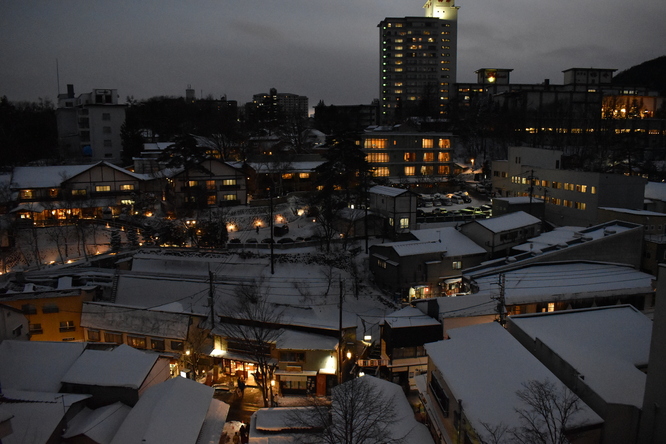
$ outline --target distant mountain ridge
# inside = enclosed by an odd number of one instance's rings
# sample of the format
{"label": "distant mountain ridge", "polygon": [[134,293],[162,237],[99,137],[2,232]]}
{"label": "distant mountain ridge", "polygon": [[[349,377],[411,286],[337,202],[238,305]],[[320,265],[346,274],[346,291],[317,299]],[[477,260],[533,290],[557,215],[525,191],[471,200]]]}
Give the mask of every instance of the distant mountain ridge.
{"label": "distant mountain ridge", "polygon": [[646,87],[652,90],[658,91],[661,96],[666,96],[666,55],[647,61],[621,72],[613,77],[612,83],[615,85],[638,86]]}

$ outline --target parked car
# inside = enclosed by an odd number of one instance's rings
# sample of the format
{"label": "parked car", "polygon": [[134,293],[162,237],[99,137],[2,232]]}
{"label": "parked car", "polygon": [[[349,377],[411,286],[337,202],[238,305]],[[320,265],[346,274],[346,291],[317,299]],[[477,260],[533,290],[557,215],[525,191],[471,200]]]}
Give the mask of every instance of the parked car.
{"label": "parked car", "polygon": [[292,238],[286,237],[277,241],[277,243],[281,244],[290,243],[294,243],[294,240]]}
{"label": "parked car", "polygon": [[244,242],[247,243],[256,243],[254,244],[258,243],[257,239],[255,238],[249,238]]}
{"label": "parked car", "polygon": [[274,242],[272,238],[266,238],[262,239],[261,243],[269,244]]}
{"label": "parked car", "polygon": [[240,244],[241,242],[242,241],[238,238],[231,238],[233,239],[229,239],[228,243],[233,244]]}

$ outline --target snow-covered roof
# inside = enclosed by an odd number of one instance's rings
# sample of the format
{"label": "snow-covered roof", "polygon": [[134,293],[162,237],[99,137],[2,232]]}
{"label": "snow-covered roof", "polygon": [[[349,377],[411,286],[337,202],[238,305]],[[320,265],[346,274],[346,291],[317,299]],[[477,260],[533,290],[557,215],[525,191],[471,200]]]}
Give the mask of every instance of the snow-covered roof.
{"label": "snow-covered roof", "polygon": [[86,350],[76,361],[62,379],[63,383],[86,385],[114,387],[125,387],[138,390],[144,382],[159,357],[157,353],[142,351],[123,344],[110,350]]}
{"label": "snow-covered roof", "polygon": [[666,201],[666,183],[658,182],[647,182],[645,188],[644,197],[649,199],[662,201]]}
{"label": "snow-covered roof", "polygon": [[226,403],[213,398],[210,402],[208,410],[198,438],[195,444],[219,444],[226,420],[230,409],[230,405]]}
{"label": "snow-covered roof", "polygon": [[[401,386],[391,382],[370,376],[366,375],[359,378],[355,381],[357,383],[370,385],[381,399],[375,401],[380,405],[384,405],[389,403],[393,406],[395,414],[394,420],[388,427],[389,437],[393,439],[402,439],[403,444],[426,444],[434,442],[428,429],[424,424],[417,422],[414,416],[414,410],[407,399]],[[332,395],[332,401],[335,406],[336,400],[336,393],[341,390],[338,386],[333,388]],[[351,381],[344,384],[354,383]]]}
{"label": "snow-covered roof", "polygon": [[120,402],[119,402],[92,410],[86,407],[68,422],[67,428],[62,438],[71,438],[81,435],[99,444],[109,444],[113,438],[117,430],[131,410],[130,407]]}
{"label": "snow-covered roof", "polygon": [[[88,395],[35,392],[6,389],[3,383],[2,391],[3,397],[0,398],[0,407],[12,415],[11,422],[12,433],[2,437],[2,444],[49,443],[49,439],[54,433],[59,435],[60,431],[57,428],[73,404],[83,401],[91,396]],[[40,369],[41,374],[46,374],[50,368],[47,366]],[[6,362],[2,361],[3,367]]]}
{"label": "snow-covered roof", "polygon": [[571,226],[564,226],[558,227],[551,231],[541,233],[539,236],[529,239],[528,243],[523,244],[513,247],[513,250],[522,251],[543,250],[543,248],[558,245],[562,245],[574,239],[576,232],[580,231],[583,227]]}
{"label": "snow-covered roof", "polygon": [[512,316],[510,322],[516,325],[530,337],[541,341],[558,356],[576,369],[584,382],[608,404],[624,404],[642,408],[645,386],[646,374],[638,368],[648,365],[653,322],[631,305],[623,305],[528,315]]}
{"label": "snow-covered roof", "polygon": [[108,167],[140,180],[148,180],[150,176],[142,174],[138,174],[107,162],[99,162],[94,164],[80,165],[37,166],[29,167],[14,167],[13,172],[11,186],[14,189],[49,188],[59,188],[63,182],[84,172],[96,167]]}
{"label": "snow-covered roof", "polygon": [[[505,280],[504,292],[506,305],[514,305],[543,302],[565,301],[586,298],[647,294],[654,292],[652,284],[654,276],[637,270],[627,265],[579,261],[571,262],[535,264],[503,272]],[[498,274],[493,274],[473,279],[479,289],[475,296],[485,295],[489,299],[498,297],[500,292]]]}
{"label": "snow-covered roof", "polygon": [[0,381],[3,390],[8,389],[25,390],[39,392],[51,392],[55,393],[60,390],[62,378],[84,351],[87,343],[77,342],[58,342],[5,340],[0,343]]}
{"label": "snow-covered roof", "polygon": [[666,213],[661,213],[652,211],[642,210],[635,210],[623,208],[611,207],[601,207],[598,209],[602,210],[615,211],[613,212],[628,214],[641,216],[645,216],[666,217]]}
{"label": "snow-covered roof", "polygon": [[284,350],[335,350],[338,344],[338,339],[334,337],[311,333],[302,332],[288,329],[283,329],[277,341],[276,348]]}
{"label": "snow-covered roof", "polygon": [[417,241],[406,241],[377,244],[377,247],[384,247],[393,248],[399,256],[407,256],[430,253],[445,252],[447,257],[480,254],[485,254],[486,251],[453,227],[443,227],[438,228],[419,230],[415,230],[410,233],[418,239]]}
{"label": "snow-covered roof", "polygon": [[[494,322],[448,330],[451,339],[425,344],[426,351],[431,362],[439,370],[452,394],[451,402],[462,401],[466,417],[476,432],[487,439],[489,435],[482,423],[486,423],[493,427],[501,424],[509,428],[521,426],[521,419],[515,408],[526,408],[515,394],[524,388],[523,384],[533,380],[540,381],[548,380],[564,391],[564,385],[542,364],[501,326]],[[602,423],[602,419],[591,410],[588,406],[581,402],[582,409],[571,418],[569,426],[593,425]]]}
{"label": "snow-covered roof", "polygon": [[141,308],[104,303],[90,302],[84,302],[81,317],[81,327],[113,331],[121,331],[128,333],[163,338],[168,338],[184,340],[187,336],[189,324],[189,316],[177,313],[172,313]]}
{"label": "snow-covered roof", "polygon": [[300,172],[306,172],[310,173],[325,162],[324,160],[320,161],[304,161],[282,162],[251,162],[247,164],[258,173],[271,173]]}
{"label": "snow-covered roof", "polygon": [[509,213],[501,216],[471,221],[470,223],[478,224],[494,233],[500,233],[542,223],[539,219],[529,214],[522,211],[517,212]]}
{"label": "snow-covered roof", "polygon": [[383,195],[391,197],[395,197],[403,194],[408,192],[408,190],[401,188],[378,185],[371,187],[368,191],[369,193],[374,194]]}
{"label": "snow-covered roof", "polygon": [[420,311],[420,310],[414,307],[407,306],[386,316],[384,322],[393,328],[414,327],[441,325],[438,321]]}
{"label": "snow-covered roof", "polygon": [[49,188],[58,188],[65,180],[75,176],[95,166],[96,165],[60,165],[58,166],[47,166],[15,167],[13,170],[13,174],[11,186],[14,189]]}
{"label": "snow-covered roof", "polygon": [[515,197],[494,197],[493,200],[497,200],[504,201],[508,202],[510,205],[515,204],[530,204],[530,199],[532,203],[538,204],[543,203],[543,200],[535,198],[531,198],[528,196],[517,196]]}
{"label": "snow-covered roof", "polygon": [[209,409],[210,403],[214,392],[213,388],[189,379],[176,377],[151,387],[145,391],[118,430],[111,444],[127,444],[160,443],[168,442],[183,444],[195,444]]}

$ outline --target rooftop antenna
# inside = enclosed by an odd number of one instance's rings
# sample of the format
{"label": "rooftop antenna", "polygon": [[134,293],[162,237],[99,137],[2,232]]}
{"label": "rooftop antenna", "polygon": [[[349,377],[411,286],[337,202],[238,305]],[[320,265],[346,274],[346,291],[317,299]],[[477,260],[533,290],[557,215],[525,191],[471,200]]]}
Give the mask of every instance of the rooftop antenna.
{"label": "rooftop antenna", "polygon": [[58,97],[60,94],[60,90],[59,75],[59,71],[58,58],[56,58],[56,67],[57,85],[57,89]]}

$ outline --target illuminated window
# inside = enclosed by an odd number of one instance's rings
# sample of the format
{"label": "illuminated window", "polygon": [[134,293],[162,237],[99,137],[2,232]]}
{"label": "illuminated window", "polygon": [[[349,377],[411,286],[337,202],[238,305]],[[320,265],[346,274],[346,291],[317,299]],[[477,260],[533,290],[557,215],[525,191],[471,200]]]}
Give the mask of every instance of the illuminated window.
{"label": "illuminated window", "polygon": [[422,139],[422,148],[433,148],[433,139]]}
{"label": "illuminated window", "polygon": [[441,175],[446,175],[450,174],[450,170],[448,165],[442,165],[438,166],[438,174]]}
{"label": "illuminated window", "polygon": [[434,161],[434,153],[432,152],[427,152],[423,154],[423,161],[426,162],[430,162]]}
{"label": "illuminated window", "polygon": [[237,200],[237,198],[236,194],[226,194],[222,196],[222,200],[227,201],[232,201]]}
{"label": "illuminated window", "polygon": [[595,186],[591,186],[590,189],[590,193],[592,194],[596,194],[596,188]]}
{"label": "illuminated window", "polygon": [[428,176],[433,175],[434,169],[434,167],[432,166],[421,166],[420,171],[422,176]]}
{"label": "illuminated window", "polygon": [[217,202],[216,195],[214,194],[207,196],[207,205],[210,206],[216,205]]}
{"label": "illuminated window", "polygon": [[417,161],[416,160],[416,153],[414,152],[405,152],[404,155],[404,161],[409,162]]}
{"label": "illuminated window", "polygon": [[222,180],[222,185],[225,186],[235,186],[237,183],[236,179],[224,179],[226,180]]}
{"label": "illuminated window", "polygon": [[556,311],[555,310],[555,303],[551,302],[547,304],[549,305],[548,306],[547,311],[550,312]]}
{"label": "illuminated window", "polygon": [[364,148],[366,148],[383,149],[387,147],[387,139],[380,139],[368,138],[370,139],[365,139],[364,146]]}
{"label": "illuminated window", "polygon": [[457,269],[462,269],[462,261],[453,261],[452,264],[452,269],[459,270]]}
{"label": "illuminated window", "polygon": [[75,331],[75,327],[73,319],[68,321],[61,321],[59,324],[59,331],[62,332],[68,332]]}
{"label": "illuminated window", "polygon": [[449,149],[451,148],[450,141],[449,139],[439,139],[438,147],[441,149]]}
{"label": "illuminated window", "polygon": [[450,161],[450,153],[446,152],[439,152],[438,155],[438,159],[436,159],[440,162],[446,162]]}
{"label": "illuminated window", "polygon": [[74,196],[84,196],[87,194],[87,190],[85,189],[73,189],[70,193]]}
{"label": "illuminated window", "polygon": [[402,229],[408,229],[409,227],[409,218],[405,217],[399,219],[399,228]]}
{"label": "illuminated window", "polygon": [[310,173],[299,173],[299,178],[302,179],[306,179],[310,178]]}
{"label": "illuminated window", "polygon": [[145,349],[146,347],[146,337],[130,336],[128,334],[127,339],[127,344],[135,348]]}
{"label": "illuminated window", "polygon": [[20,194],[22,199],[33,199],[34,197],[34,191],[32,190],[21,190]]}
{"label": "illuminated window", "polygon": [[378,167],[373,170],[373,176],[376,177],[388,177],[389,175],[389,171],[388,167]]}
{"label": "illuminated window", "polygon": [[205,186],[207,190],[216,190],[216,184],[215,180],[206,180],[205,182]]}
{"label": "illuminated window", "polygon": [[583,193],[586,193],[587,191],[587,185],[576,185],[576,191]]}
{"label": "illuminated window", "polygon": [[414,166],[407,166],[405,167],[404,168],[404,175],[407,176],[414,176],[416,171]]}
{"label": "illuminated window", "polygon": [[134,184],[121,184],[120,186],[120,190],[123,191],[130,191],[134,190]]}
{"label": "illuminated window", "polygon": [[291,179],[293,178],[293,174],[291,173],[283,173],[282,175],[282,179],[289,180],[287,179]]}
{"label": "illuminated window", "polygon": [[100,185],[95,187],[95,191],[98,192],[109,192],[111,191],[111,187],[108,185]]}
{"label": "illuminated window", "polygon": [[195,187],[199,185],[198,181],[192,180],[191,180],[187,182],[187,186],[190,187]]}
{"label": "illuminated window", "polygon": [[369,153],[367,156],[367,160],[368,162],[379,163],[388,162],[389,160],[389,154],[387,153]]}

